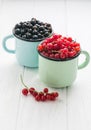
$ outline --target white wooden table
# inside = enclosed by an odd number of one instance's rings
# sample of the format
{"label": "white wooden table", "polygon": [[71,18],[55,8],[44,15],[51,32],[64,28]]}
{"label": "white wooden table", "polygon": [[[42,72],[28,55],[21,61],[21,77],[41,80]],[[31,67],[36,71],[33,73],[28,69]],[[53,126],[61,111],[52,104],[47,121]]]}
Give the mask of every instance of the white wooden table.
{"label": "white wooden table", "polygon": [[[67,88],[61,89],[57,89],[60,95],[57,101],[51,102],[37,102],[30,96],[25,97],[21,94],[22,86],[19,76],[21,74],[23,75],[24,81],[27,85],[32,86],[38,89],[40,92],[45,86],[39,79],[38,71],[37,67],[36,69],[27,68],[19,65],[17,62],[15,55],[6,53],[2,47],[2,39],[7,35],[12,33],[12,29],[16,23],[21,21],[30,20],[33,16],[43,21],[47,21],[52,24],[53,28],[54,28],[55,32],[59,33],[65,36],[71,36],[75,39],[80,43],[83,50],[87,50],[91,55],[91,4],[90,0],[78,0],[80,1],[72,0],[32,0],[19,0],[2,0],[0,3],[0,130],[91,130],[91,62],[87,67],[83,69],[78,71],[77,79],[72,86]],[[10,47],[13,48],[12,41],[8,41],[11,42]],[[56,89],[49,88],[50,91],[54,91]]]}

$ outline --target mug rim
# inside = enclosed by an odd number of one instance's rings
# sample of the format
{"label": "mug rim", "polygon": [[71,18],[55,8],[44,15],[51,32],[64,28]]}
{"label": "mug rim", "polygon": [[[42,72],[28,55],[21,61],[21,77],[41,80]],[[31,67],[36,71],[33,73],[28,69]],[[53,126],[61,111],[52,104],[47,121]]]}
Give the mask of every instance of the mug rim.
{"label": "mug rim", "polygon": [[45,56],[44,56],[37,50],[39,55],[48,60],[49,60],[58,62],[63,61],[61,62],[66,61],[72,60],[76,58],[80,55],[81,51],[75,56],[71,58],[61,59],[55,59],[49,58]]}
{"label": "mug rim", "polygon": [[21,37],[20,37],[14,33],[14,27],[12,31],[12,32],[15,37],[21,40],[29,42],[37,42],[45,40],[47,38],[51,37],[52,36],[54,32],[52,31],[48,37],[43,38],[36,40],[25,39]]}

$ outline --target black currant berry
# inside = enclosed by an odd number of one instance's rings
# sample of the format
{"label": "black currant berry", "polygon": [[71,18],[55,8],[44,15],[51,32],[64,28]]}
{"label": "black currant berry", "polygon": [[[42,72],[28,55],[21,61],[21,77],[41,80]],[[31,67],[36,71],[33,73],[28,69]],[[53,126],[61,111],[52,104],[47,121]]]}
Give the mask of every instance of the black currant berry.
{"label": "black currant berry", "polygon": [[36,35],[31,36],[34,38],[32,39],[38,39],[38,36]]}
{"label": "black currant berry", "polygon": [[31,33],[27,33],[26,36],[27,39],[30,39],[32,37]]}
{"label": "black currant berry", "polygon": [[19,28],[15,29],[15,34],[19,35],[21,32]]}
{"label": "black currant berry", "polygon": [[22,35],[22,38],[26,39],[26,35]]}
{"label": "black currant berry", "polygon": [[41,25],[39,28],[40,31],[43,31],[44,29],[43,25],[42,27]]}
{"label": "black currant berry", "polygon": [[38,32],[38,37],[39,39],[43,38],[43,35],[39,33]]}
{"label": "black currant berry", "polygon": [[27,32],[32,33],[32,29],[31,28],[27,30],[29,31]]}
{"label": "black currant berry", "polygon": [[23,29],[21,29],[21,35],[24,35],[26,31]]}
{"label": "black currant berry", "polygon": [[16,24],[15,26],[15,30],[17,28],[21,28],[21,24]]}
{"label": "black currant berry", "polygon": [[32,25],[35,25],[36,23],[35,19],[34,21],[33,19],[31,22]]}
{"label": "black currant berry", "polygon": [[37,36],[38,32],[37,30],[33,30],[32,34],[36,35],[34,34],[36,34]]}
{"label": "black currant berry", "polygon": [[49,36],[49,32],[46,31],[44,35],[45,37]]}

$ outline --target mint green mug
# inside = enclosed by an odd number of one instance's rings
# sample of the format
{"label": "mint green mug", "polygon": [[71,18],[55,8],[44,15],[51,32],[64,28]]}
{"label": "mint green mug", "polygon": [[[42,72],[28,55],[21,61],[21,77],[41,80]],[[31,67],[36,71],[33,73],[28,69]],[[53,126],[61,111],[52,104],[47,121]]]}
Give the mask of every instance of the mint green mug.
{"label": "mint green mug", "polygon": [[[76,57],[75,57],[72,59],[71,59],[64,61],[57,61],[49,59],[44,57],[39,53],[39,76],[41,80],[42,81],[48,85],[50,87],[59,88],[68,87],[66,86],[71,86],[75,80],[77,75],[77,70],[80,69],[81,69],[87,66],[90,60],[90,56],[88,52],[86,51],[81,51],[80,54]],[[78,60],[79,56],[80,55],[83,54],[85,55],[85,61],[83,61],[83,63],[79,65],[78,64]]]}
{"label": "mint green mug", "polygon": [[[6,51],[9,53],[16,54],[17,61],[18,61],[20,65],[28,67],[38,67],[38,54],[37,49],[36,49],[38,45],[40,42],[41,41],[29,41],[23,40],[14,36],[15,35],[10,35],[6,36],[3,40],[3,47],[5,50]],[[12,50],[7,47],[7,40],[11,39],[12,38],[16,39],[15,40],[15,50]]]}

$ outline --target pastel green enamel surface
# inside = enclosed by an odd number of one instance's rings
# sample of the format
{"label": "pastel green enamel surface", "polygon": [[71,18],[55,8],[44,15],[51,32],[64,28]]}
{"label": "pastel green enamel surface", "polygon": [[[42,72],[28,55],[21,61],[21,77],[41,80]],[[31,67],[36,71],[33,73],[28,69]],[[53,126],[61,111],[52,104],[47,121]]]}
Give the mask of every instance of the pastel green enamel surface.
{"label": "pastel green enamel surface", "polygon": [[[39,54],[39,76],[41,80],[42,81],[48,85],[50,87],[59,88],[68,87],[66,86],[71,86],[74,82],[77,76],[78,66],[78,60],[79,56],[76,57],[70,60],[64,61],[58,61],[50,60],[46,58],[45,58]],[[79,66],[80,69],[84,68],[89,62],[90,58],[88,53],[83,53],[83,50],[82,52],[86,57],[85,61],[80,65]]]}
{"label": "pastel green enamel surface", "polygon": [[82,64],[78,65],[78,69],[81,69],[87,66],[90,61],[90,56],[88,52],[86,51],[81,51],[81,54],[85,55],[85,60]]}
{"label": "pastel green enamel surface", "polygon": [[73,83],[75,79],[77,74],[77,70],[78,66],[77,67],[78,59],[79,58],[76,58],[70,61],[61,61],[63,62],[49,60],[44,58],[41,56],[39,56],[39,73],[41,80],[48,84],[49,86],[54,87],[58,87],[58,88],[62,87],[66,87],[72,85],[72,83]]}

